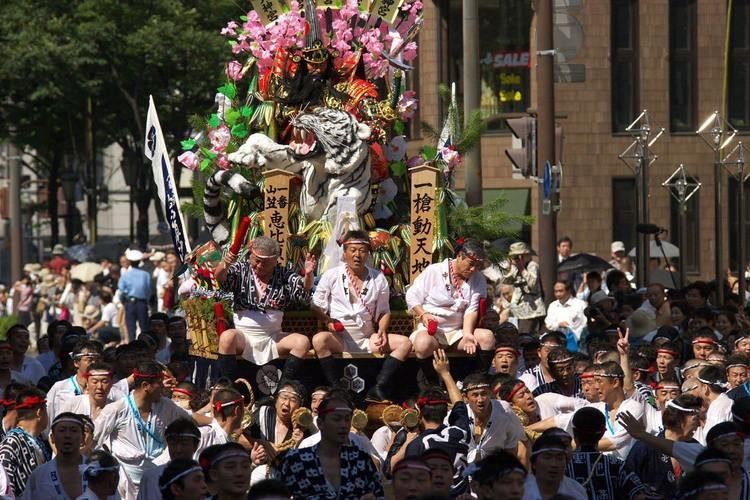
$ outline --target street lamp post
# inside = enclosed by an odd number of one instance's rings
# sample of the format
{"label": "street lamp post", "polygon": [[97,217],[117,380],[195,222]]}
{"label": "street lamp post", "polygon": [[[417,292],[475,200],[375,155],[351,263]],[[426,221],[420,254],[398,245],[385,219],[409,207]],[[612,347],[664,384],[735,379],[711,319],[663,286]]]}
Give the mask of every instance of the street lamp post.
{"label": "street lamp post", "polygon": [[737,249],[738,261],[738,265],[739,295],[744,308],[745,301],[746,285],[746,279],[745,270],[747,266],[746,245],[746,215],[744,195],[744,184],[750,174],[745,172],[745,153],[749,150],[741,141],[729,152],[721,163],[733,177],[737,182],[737,194],[738,226],[739,224]]}
{"label": "street lamp post", "polygon": [[721,202],[722,194],[722,151],[733,139],[738,132],[719,115],[719,111],[714,111],[704,122],[696,132],[714,152],[714,193],[715,225],[715,270],[717,285],[717,297],[720,304],[724,302],[724,290],[723,283],[724,261]]}
{"label": "street lamp post", "polygon": [[[649,188],[648,179],[648,168],[657,158],[651,150],[651,146],[664,134],[664,128],[655,128],[647,110],[644,110],[626,129],[634,140],[618,157],[622,161],[633,171],[636,176],[637,191],[636,217],[638,224],[645,224],[649,222],[648,192]],[[649,239],[647,234],[638,233],[636,250],[637,264],[636,274],[639,287],[648,286]]]}
{"label": "street lamp post", "polygon": [[686,286],[685,269],[685,253],[687,245],[687,201],[701,188],[701,183],[694,180],[687,175],[683,164],[680,164],[673,174],[663,182],[662,186],[666,188],[679,204],[679,216],[678,223],[680,260],[679,273],[680,287]]}

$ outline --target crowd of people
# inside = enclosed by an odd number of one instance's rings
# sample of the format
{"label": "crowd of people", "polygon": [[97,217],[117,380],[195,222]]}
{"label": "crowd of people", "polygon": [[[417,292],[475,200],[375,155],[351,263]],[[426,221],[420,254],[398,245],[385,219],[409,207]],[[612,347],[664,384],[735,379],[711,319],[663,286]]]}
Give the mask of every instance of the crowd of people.
{"label": "crowd of people", "polygon": [[[369,265],[371,245],[367,232],[353,230],[341,237],[342,259],[317,276],[318,260],[309,254],[299,270],[279,265],[279,244],[263,236],[252,241],[245,256],[226,252],[212,272],[218,286],[233,297],[233,325],[219,336],[218,359],[206,370],[189,354],[190,326],[179,312],[179,299],[196,284],[179,276],[176,254],[128,250],[117,267],[106,260],[91,281],[70,278],[74,266],[59,247],[46,265],[28,265],[23,279],[6,290],[5,313],[16,315],[0,344],[0,386],[4,411],[0,428],[0,498],[100,499],[301,498],[309,499],[460,498],[523,500],[576,499],[750,499],[750,381],[750,331],[744,301],[727,290],[723,304],[716,304],[715,286],[697,281],[678,291],[656,283],[639,290],[633,286],[634,270],[619,241],[612,244],[611,269],[560,275],[548,299],[541,288],[541,270],[526,243],[513,243],[504,261],[491,263],[483,242],[465,239],[453,257],[428,266],[406,290],[405,299],[416,326],[409,337],[391,331],[390,287],[386,275]],[[379,374],[364,398],[343,387],[335,358],[344,351],[381,357]],[[283,357],[282,377],[271,397],[253,398],[258,392],[238,381],[243,370],[239,357],[259,366]],[[322,327],[313,335],[284,331],[284,313],[292,304],[306,306]],[[363,404],[382,407],[382,425],[371,433],[357,421]],[[473,372],[458,381],[450,363],[459,356],[476,365]],[[420,372],[417,383],[398,377],[412,357]],[[395,387],[414,383],[414,394],[405,401],[392,401]],[[307,387],[311,362],[316,362],[326,385]],[[562,260],[571,254],[572,242],[564,237],[557,246]]]}

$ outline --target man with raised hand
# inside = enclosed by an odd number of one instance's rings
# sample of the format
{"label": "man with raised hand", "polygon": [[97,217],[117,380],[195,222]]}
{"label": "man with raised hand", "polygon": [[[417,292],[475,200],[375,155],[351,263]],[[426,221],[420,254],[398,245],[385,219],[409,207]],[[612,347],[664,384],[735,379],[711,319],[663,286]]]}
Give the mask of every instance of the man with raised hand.
{"label": "man with raised hand", "polygon": [[[413,344],[404,336],[387,333],[391,315],[389,306],[390,290],[387,280],[380,271],[367,266],[371,245],[367,232],[359,230],[347,231],[343,238],[343,263],[324,272],[319,282],[312,300],[312,309],[316,316],[323,321],[327,329],[316,334],[313,338],[312,343],[318,357],[323,374],[329,386],[336,386],[341,374],[337,372],[332,354],[344,352],[363,352],[388,354],[377,377],[377,383],[371,390],[369,396],[376,400],[386,400],[389,383],[398,372],[411,351]],[[376,331],[372,324],[378,325]]]}

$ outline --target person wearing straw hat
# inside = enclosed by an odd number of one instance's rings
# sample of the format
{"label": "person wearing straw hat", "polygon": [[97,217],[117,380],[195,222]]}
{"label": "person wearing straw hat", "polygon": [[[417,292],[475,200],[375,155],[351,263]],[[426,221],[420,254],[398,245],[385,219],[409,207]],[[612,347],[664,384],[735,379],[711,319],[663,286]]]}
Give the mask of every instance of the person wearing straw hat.
{"label": "person wearing straw hat", "polygon": [[49,461],[36,468],[30,476],[23,494],[21,498],[25,500],[40,499],[61,499],[76,498],[83,493],[84,487],[80,470],[83,460],[81,454],[81,447],[83,440],[84,424],[80,416],[68,412],[58,414],[51,423],[50,440],[55,447],[56,455]]}
{"label": "person wearing straw hat", "polygon": [[513,316],[519,319],[518,327],[521,334],[536,334],[546,314],[546,310],[543,295],[539,265],[531,257],[531,250],[525,242],[517,242],[510,245],[508,256],[508,261],[504,270],[502,283],[513,285],[514,289],[510,305]]}
{"label": "person wearing straw hat", "polygon": [[28,388],[17,395],[15,405],[18,421],[17,425],[6,434],[0,444],[0,462],[6,471],[15,496],[20,497],[24,491],[29,478],[35,469],[51,459],[52,454],[48,444],[40,437],[49,424],[44,393],[34,388]]}
{"label": "person wearing straw hat", "polygon": [[219,340],[218,364],[223,376],[236,379],[237,354],[259,367],[283,355],[287,356],[283,374],[285,378],[294,379],[301,368],[311,344],[307,337],[298,333],[287,333],[282,331],[282,323],[285,309],[293,303],[307,304],[310,300],[310,292],[313,285],[316,257],[310,253],[306,255],[304,266],[304,278],[296,272],[279,264],[280,250],[278,242],[266,236],[260,236],[251,241],[247,259],[240,261],[230,250],[215,268],[214,275],[222,289],[234,294],[234,328],[224,331]]}

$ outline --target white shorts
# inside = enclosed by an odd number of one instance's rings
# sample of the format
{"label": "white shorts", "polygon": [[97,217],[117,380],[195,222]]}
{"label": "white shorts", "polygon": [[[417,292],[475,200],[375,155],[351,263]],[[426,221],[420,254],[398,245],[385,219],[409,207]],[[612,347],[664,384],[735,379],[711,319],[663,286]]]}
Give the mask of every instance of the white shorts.
{"label": "white shorts", "polygon": [[334,336],[338,338],[342,343],[344,352],[357,352],[355,353],[371,352],[369,339],[372,332],[368,333],[356,328],[347,327],[343,332],[333,332]]}
{"label": "white shorts", "polygon": [[276,345],[286,334],[281,331],[281,323],[283,316],[282,311],[268,310],[267,312],[251,311],[241,311],[234,315],[235,328],[243,334],[245,345],[242,355],[243,358],[257,365],[263,365],[280,357]]}
{"label": "white shorts", "polygon": [[[441,346],[451,346],[459,341],[463,335],[462,329],[445,329],[438,326],[437,332],[434,337]],[[409,340],[414,344],[417,336],[421,331],[427,333],[427,328],[420,324],[419,328],[409,336]]]}

